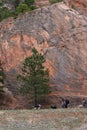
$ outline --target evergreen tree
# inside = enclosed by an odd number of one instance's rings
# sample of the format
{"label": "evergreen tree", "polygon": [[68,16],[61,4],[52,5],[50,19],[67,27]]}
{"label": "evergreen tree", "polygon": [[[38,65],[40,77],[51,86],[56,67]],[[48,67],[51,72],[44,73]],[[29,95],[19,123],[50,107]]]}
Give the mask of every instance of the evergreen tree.
{"label": "evergreen tree", "polygon": [[33,5],[35,0],[24,0],[24,1],[28,6],[32,6]]}
{"label": "evergreen tree", "polygon": [[44,62],[45,64],[45,59],[43,55],[38,53],[38,52],[34,47],[32,50],[32,55],[30,57],[26,58],[23,64],[22,70],[22,74],[17,77],[22,80],[23,81],[24,81],[22,86],[20,90],[21,90],[21,92],[26,94],[27,93],[32,92],[30,93],[34,95],[34,99],[35,105],[38,103],[38,99],[42,97],[40,96],[44,96],[50,93],[49,80],[49,73],[48,69],[45,69],[43,65]]}
{"label": "evergreen tree", "polygon": [[0,59],[0,94],[4,93],[3,92],[4,82],[4,74],[1,61]]}

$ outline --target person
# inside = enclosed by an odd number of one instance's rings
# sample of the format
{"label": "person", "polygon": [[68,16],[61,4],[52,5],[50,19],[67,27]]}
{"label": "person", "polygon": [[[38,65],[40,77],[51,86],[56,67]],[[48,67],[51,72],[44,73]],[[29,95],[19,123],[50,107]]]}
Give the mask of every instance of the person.
{"label": "person", "polygon": [[62,97],[62,108],[68,108],[69,100],[67,99],[63,99]]}
{"label": "person", "polygon": [[66,104],[65,108],[68,108],[69,102],[69,100],[67,99],[65,100]]}
{"label": "person", "polygon": [[61,107],[64,108],[65,104],[63,97],[62,100]]}
{"label": "person", "polygon": [[58,107],[55,105],[51,105],[52,110],[53,109],[56,109]]}
{"label": "person", "polygon": [[35,106],[34,104],[34,109],[41,109],[41,104],[36,104]]}
{"label": "person", "polygon": [[87,107],[87,103],[85,98],[83,98],[82,101],[82,105],[83,107]]}

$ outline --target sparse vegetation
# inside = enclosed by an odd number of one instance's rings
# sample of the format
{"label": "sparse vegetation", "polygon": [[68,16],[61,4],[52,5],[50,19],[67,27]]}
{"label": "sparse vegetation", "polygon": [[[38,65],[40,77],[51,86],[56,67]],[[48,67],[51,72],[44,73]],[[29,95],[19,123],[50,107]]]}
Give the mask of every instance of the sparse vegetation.
{"label": "sparse vegetation", "polygon": [[50,3],[53,4],[58,2],[62,2],[64,0],[50,0]]}
{"label": "sparse vegetation", "polygon": [[2,20],[7,18],[10,17],[14,17],[15,18],[19,15],[26,12],[36,9],[35,5],[34,4],[34,0],[26,0],[22,2],[21,2],[18,0],[8,0],[8,3],[12,4],[14,7],[14,9],[9,9],[8,6],[4,7],[5,2],[2,2],[2,0],[0,0],[0,21],[2,21]]}
{"label": "sparse vegetation", "polygon": [[2,8],[0,8],[0,21],[2,21],[2,20],[7,18],[13,16],[12,12],[10,12],[10,10],[8,8],[4,7]]}
{"label": "sparse vegetation", "polygon": [[26,5],[28,4],[18,4],[20,5],[16,8],[16,12],[14,12],[18,15],[22,13],[28,12],[29,10],[28,6]]}
{"label": "sparse vegetation", "polygon": [[76,10],[76,8],[74,4],[72,4],[71,7],[72,9]]}
{"label": "sparse vegetation", "polygon": [[34,5],[34,1],[36,0],[24,0],[24,3],[28,5],[29,7],[33,5]]}
{"label": "sparse vegetation", "polygon": [[[2,21],[2,20],[7,18],[10,17],[14,17],[15,18],[19,15],[26,12],[36,9],[36,8],[35,4],[34,6],[35,0],[24,0],[23,2],[19,0],[12,0],[4,1],[4,2],[1,0],[0,1],[0,21]],[[6,2],[14,6],[14,9],[13,10],[8,8],[8,6],[4,7],[4,5]],[[51,5],[52,4],[57,2],[61,2],[64,0],[50,0]]]}
{"label": "sparse vegetation", "polygon": [[3,6],[3,4],[2,0],[0,0],[0,6]]}

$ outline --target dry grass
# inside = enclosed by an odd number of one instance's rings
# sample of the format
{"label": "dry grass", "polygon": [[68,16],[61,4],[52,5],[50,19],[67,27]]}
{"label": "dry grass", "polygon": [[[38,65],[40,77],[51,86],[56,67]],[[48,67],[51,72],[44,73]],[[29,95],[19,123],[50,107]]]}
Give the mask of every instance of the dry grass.
{"label": "dry grass", "polygon": [[86,107],[84,110],[83,108],[79,109],[75,109],[71,108],[72,109],[54,109],[56,110],[50,109],[34,110],[5,110],[0,111],[0,130],[87,130],[87,111]]}

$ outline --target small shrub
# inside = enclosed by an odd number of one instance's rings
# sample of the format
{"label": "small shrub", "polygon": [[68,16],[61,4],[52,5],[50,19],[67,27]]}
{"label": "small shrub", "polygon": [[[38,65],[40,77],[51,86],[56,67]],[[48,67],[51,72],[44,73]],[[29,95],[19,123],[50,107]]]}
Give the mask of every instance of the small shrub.
{"label": "small shrub", "polygon": [[24,3],[28,5],[29,6],[30,6],[34,5],[34,1],[36,0],[24,0]]}
{"label": "small shrub", "polygon": [[50,0],[50,3],[53,4],[58,2],[62,2],[64,0]]}
{"label": "small shrub", "polygon": [[30,10],[32,10],[36,9],[36,6],[34,4],[35,0],[24,0],[24,2],[23,3],[28,5],[26,6],[28,6]]}
{"label": "small shrub", "polygon": [[36,8],[36,6],[33,5],[28,8],[31,10],[37,9]]}
{"label": "small shrub", "polygon": [[76,8],[74,4],[72,4],[71,7],[72,9],[76,10]]}
{"label": "small shrub", "polygon": [[28,8],[27,4],[20,4],[16,9],[16,13],[17,15],[23,13],[30,11],[29,10],[29,6]]}
{"label": "small shrub", "polygon": [[12,16],[12,14],[9,9],[8,11],[8,8],[4,7],[2,8],[0,8],[0,21],[2,21],[4,19]]}
{"label": "small shrub", "polygon": [[0,6],[3,6],[3,4],[2,0],[0,0]]}

